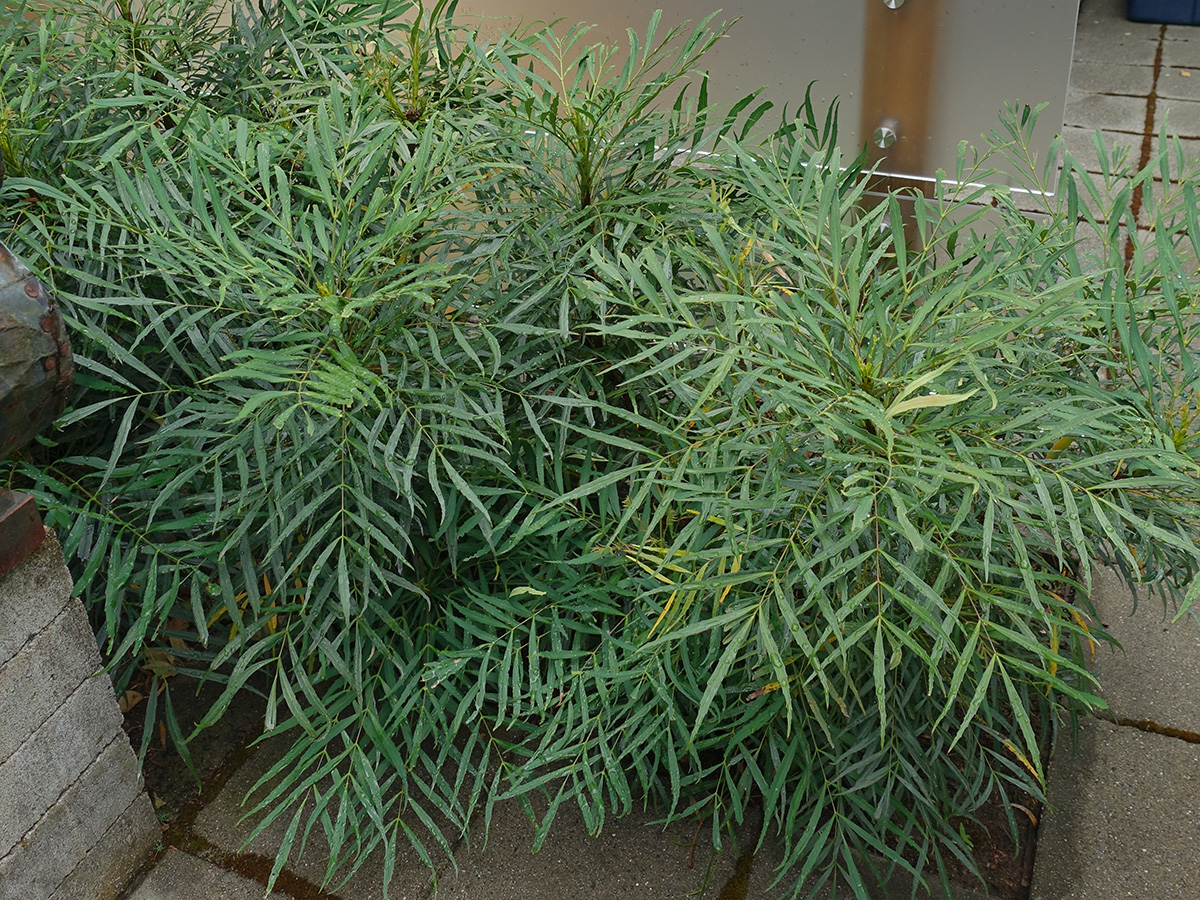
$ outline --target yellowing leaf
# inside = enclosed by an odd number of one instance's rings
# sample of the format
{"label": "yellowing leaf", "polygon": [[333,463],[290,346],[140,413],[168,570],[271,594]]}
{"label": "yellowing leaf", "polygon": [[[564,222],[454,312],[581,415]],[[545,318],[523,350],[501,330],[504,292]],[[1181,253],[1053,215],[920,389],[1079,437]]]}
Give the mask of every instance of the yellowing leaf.
{"label": "yellowing leaf", "polygon": [[1036,778],[1040,777],[1038,772],[1027,758],[1016,746],[1012,741],[1006,739],[1002,743]]}
{"label": "yellowing leaf", "polygon": [[[736,574],[740,569],[740,563],[742,558],[742,554],[738,554],[734,559],[730,571],[731,574]],[[716,604],[721,605],[727,597],[731,590],[733,584],[724,587]]]}
{"label": "yellowing leaf", "polygon": [[655,621],[647,636],[648,640],[652,636],[659,625],[663,620],[672,606],[677,595],[678,591],[673,591],[663,609],[658,616]]}
{"label": "yellowing leaf", "polygon": [[[1050,648],[1052,654],[1057,654],[1059,647],[1059,634],[1057,625],[1051,625]],[[1056,676],[1057,668],[1057,661],[1051,660],[1049,667],[1049,673],[1052,679]]]}
{"label": "yellowing leaf", "polygon": [[747,701],[751,701],[767,694],[781,689],[781,684],[778,682],[771,682],[751,692],[747,697]]}
{"label": "yellowing leaf", "polygon": [[626,557],[629,561],[634,563],[646,572],[664,584],[668,585],[672,585],[675,583],[660,573],[655,571],[649,566],[636,557],[626,554]]}
{"label": "yellowing leaf", "polygon": [[1011,803],[1012,808],[1020,810],[1026,814],[1035,828],[1038,826],[1038,818],[1029,808],[1017,803]]}
{"label": "yellowing leaf", "polygon": [[1087,636],[1091,652],[1091,656],[1094,662],[1096,652],[1096,645],[1090,634],[1090,630],[1080,614],[1072,607],[1071,612],[1072,616],[1084,631]]}
{"label": "yellowing leaf", "polygon": [[1069,448],[1075,439],[1074,436],[1067,435],[1057,440],[1052,446],[1050,450],[1047,454],[1047,458],[1056,458],[1060,453]]}

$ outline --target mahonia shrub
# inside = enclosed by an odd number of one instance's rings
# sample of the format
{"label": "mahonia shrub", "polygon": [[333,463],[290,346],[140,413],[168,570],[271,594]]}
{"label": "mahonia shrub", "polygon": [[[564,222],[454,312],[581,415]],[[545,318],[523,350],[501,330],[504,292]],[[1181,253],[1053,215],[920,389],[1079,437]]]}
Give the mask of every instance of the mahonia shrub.
{"label": "mahonia shrub", "polygon": [[431,866],[502,800],[523,803],[542,843],[564,803],[578,807],[589,829],[649,802],[668,820],[705,819],[717,846],[750,817],[781,848],[778,895],[803,897],[830,884],[859,896],[893,869],[948,883],[950,860],[975,870],[962,823],[990,803],[1042,799],[1047,739],[1074,716],[1104,707],[1086,668],[1105,634],[1089,599],[1097,565],[1111,565],[1183,615],[1199,590],[1195,340],[1198,167],[1171,143],[1142,170],[1097,142],[1102,174],[1089,175],[1055,143],[1039,162],[1029,148],[1036,110],[1009,109],[981,153],[963,146],[958,169],[920,197],[869,195],[870,174],[836,150],[836,111],[781,116],[752,96],[728,111],[710,109],[700,64],[724,27],[663,28],[658,15],[622,49],[592,45],[582,27],[485,38],[452,23],[453,3],[267,1],[223,19],[206,0],[119,1],[68,15],[34,4],[5,7],[0,45],[0,194],[8,242],[59,294],[70,323],[80,371],[75,400],[46,444],[9,464],[9,481],[34,492],[61,537],[119,688],[148,676],[143,754],[158,719],[188,753],[170,696],[188,674],[225,686],[201,726],[220,720],[239,691],[265,694],[265,731],[291,742],[252,798],[262,824],[289,821],[274,873],[319,829],[332,849],[327,880],[345,877],[375,848],[391,867],[408,844]]}

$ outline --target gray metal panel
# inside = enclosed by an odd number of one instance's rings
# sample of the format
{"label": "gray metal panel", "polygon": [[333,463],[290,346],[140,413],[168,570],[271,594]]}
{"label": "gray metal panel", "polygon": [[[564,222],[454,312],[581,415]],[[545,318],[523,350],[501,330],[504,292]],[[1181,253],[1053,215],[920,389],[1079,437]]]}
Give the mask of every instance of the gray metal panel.
{"label": "gray metal panel", "polygon": [[[953,173],[958,143],[963,139],[979,145],[981,135],[995,126],[1005,101],[1049,105],[1035,133],[1035,149],[1044,149],[1062,124],[1079,0],[942,0],[937,16],[938,26],[929,36],[928,51],[935,56],[928,152],[921,170],[895,174],[932,177],[938,168]],[[727,105],[762,86],[766,98],[794,110],[810,81],[817,80],[812,94],[823,109],[836,97],[841,99],[840,142],[847,151],[859,148],[866,6],[883,0],[746,0],[725,3],[716,21],[740,19],[707,58],[712,100]],[[631,0],[462,0],[459,7],[460,22],[484,21],[484,34],[511,30],[523,24],[561,20],[560,30],[579,21],[596,25],[587,41],[625,44],[627,27],[643,33],[654,5]],[[660,0],[664,8],[663,28],[686,21],[700,21],[717,6],[717,0]]]}
{"label": "gray metal panel", "polygon": [[932,161],[952,174],[957,143],[963,139],[980,146],[980,135],[997,126],[998,116],[1006,100],[1032,106],[1047,103],[1034,134],[1033,149],[1043,155],[1052,138],[1062,130],[1080,0],[946,0],[949,6],[939,41],[938,76],[935,80],[934,117],[931,129]]}
{"label": "gray metal panel", "polygon": [[758,0],[661,0],[657,3],[644,3],[637,0],[608,0],[598,3],[587,0],[460,0],[456,20],[467,24],[481,19],[485,36],[560,20],[555,29],[560,35],[577,22],[594,26],[584,43],[627,44],[626,29],[631,28],[643,36],[653,10],[661,5],[664,10],[659,35],[682,22],[698,23],[719,8],[713,24],[737,20],[726,37],[705,56],[710,77],[710,100],[727,106],[762,86],[771,101],[794,110],[810,80],[819,79],[812,96],[824,107],[841,94],[845,122],[858,122],[858,108],[854,95],[862,66],[862,40],[865,8],[861,0],[844,4],[817,0],[780,0],[771,4]]}

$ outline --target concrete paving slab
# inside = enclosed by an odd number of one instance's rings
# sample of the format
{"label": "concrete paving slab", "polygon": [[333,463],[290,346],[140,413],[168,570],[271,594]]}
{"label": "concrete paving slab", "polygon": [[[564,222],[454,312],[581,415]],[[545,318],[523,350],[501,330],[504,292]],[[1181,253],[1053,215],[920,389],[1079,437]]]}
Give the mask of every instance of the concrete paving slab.
{"label": "concrete paving slab", "polygon": [[[652,812],[637,811],[619,819],[607,819],[601,835],[590,836],[576,805],[561,809],[543,846],[535,855],[531,850],[535,828],[518,804],[509,802],[497,805],[486,844],[460,852],[458,874],[448,873],[439,884],[435,900],[621,900],[628,898],[718,898],[744,895],[725,891],[735,876],[744,879],[746,899],[763,900],[791,897],[796,872],[775,884],[781,854],[771,841],[750,861],[748,874],[740,854],[754,846],[758,832],[748,827],[723,841],[723,849],[714,851],[709,830],[698,833],[694,821],[676,822],[664,828]],[[898,874],[883,888],[869,887],[868,894],[877,900],[914,896],[919,900],[943,900],[943,892],[912,891],[911,878]],[[964,887],[955,891],[955,900],[987,900],[984,892]],[[818,900],[828,900],[828,888],[817,894]],[[844,883],[838,896],[849,896]]]}
{"label": "concrete paving slab", "polygon": [[1200,624],[1190,618],[1172,624],[1174,610],[1166,613],[1160,600],[1139,592],[1136,613],[1132,612],[1136,598],[1114,570],[1105,569],[1098,572],[1094,584],[1093,600],[1104,624],[1122,645],[1122,650],[1100,645],[1093,668],[1102,686],[1102,694],[1116,716],[1200,733]]}
{"label": "concrete paving slab", "polygon": [[[1179,138],[1180,147],[1185,157],[1185,165],[1194,165],[1200,158],[1200,139],[1191,139]],[[1160,143],[1157,136],[1152,138],[1152,153],[1157,153],[1159,149]],[[1170,152],[1174,153],[1174,140],[1168,137],[1168,146],[1172,148]],[[1178,168],[1175,161],[1175,157],[1172,155],[1172,164]]]}
{"label": "concrete paving slab", "polygon": [[1192,26],[1167,26],[1163,48],[1162,65],[1169,68],[1192,67],[1200,67],[1200,27]]}
{"label": "concrete paving slab", "polygon": [[288,895],[277,892],[266,895],[261,884],[178,850],[169,850],[131,896],[129,900],[264,900],[264,895],[270,900],[289,900]]}
{"label": "concrete paving slab", "polygon": [[[290,824],[290,816],[282,816],[246,846],[245,842],[253,830],[257,820],[241,821],[254,804],[243,807],[242,800],[250,789],[288,749],[290,736],[285,735],[266,742],[232,776],[217,796],[197,816],[194,827],[197,834],[228,852],[249,852],[273,859]],[[395,872],[388,890],[389,900],[426,900],[433,879],[429,869],[401,835]],[[375,851],[343,886],[336,881],[327,889],[348,900],[376,900],[383,897],[383,855]],[[322,884],[329,859],[328,847],[319,824],[314,829],[302,854],[297,845],[287,866],[290,871],[314,884]],[[426,846],[432,858],[448,867],[450,863],[430,838]],[[418,833],[424,834],[419,822],[409,823]],[[453,842],[457,836],[451,832],[446,837]]]}
{"label": "concrete paving slab", "polygon": [[[775,852],[766,852],[756,858],[748,880],[747,900],[790,900],[795,879],[786,876],[775,886],[775,872],[779,857]],[[905,873],[898,872],[884,886],[868,885],[866,889],[871,900],[897,900],[902,897],[917,900],[947,900],[935,872],[927,880],[932,889],[913,888],[913,879]],[[953,900],[994,900],[975,881],[971,887],[954,886]],[[843,881],[839,886],[839,900],[854,896],[852,891]],[[828,885],[817,894],[815,900],[829,900],[832,892]],[[723,881],[716,884],[717,891],[711,894],[715,900],[722,900],[724,894],[719,891],[727,883]],[[815,882],[810,882],[801,893],[802,898],[808,896]],[[877,860],[877,873],[886,874],[886,867]],[[860,868],[865,874],[871,870],[864,862]]]}
{"label": "concrete paving slab", "polygon": [[1200,33],[1194,25],[1170,24],[1166,26],[1165,37],[1168,40],[1180,40],[1184,41],[1200,39]]}
{"label": "concrete paving slab", "polygon": [[689,849],[697,828],[681,821],[665,829],[653,823],[654,816],[640,813],[606,821],[601,835],[593,837],[587,831],[578,808],[573,805],[562,807],[540,852],[531,853],[535,829],[517,803],[498,804],[485,846],[476,846],[460,854],[458,875],[448,874],[438,886],[437,900],[564,900],[587,897],[591,900],[625,900],[629,898],[677,898],[709,887],[714,898],[732,871],[731,852],[718,855],[709,872],[710,848],[702,834],[697,844],[693,869],[687,867]]}
{"label": "concrete paving slab", "polygon": [[1043,817],[1039,832],[1031,900],[1193,900],[1200,895],[1200,868],[1196,864],[1196,836],[1200,831],[1200,745],[1088,718],[1081,729],[1079,746],[1072,752],[1065,734],[1055,752],[1048,772],[1049,810]]}
{"label": "concrete paving slab", "polygon": [[1068,97],[1064,121],[1066,125],[1095,130],[1099,129],[1140,134],[1144,129],[1148,102],[1142,97],[1117,96],[1100,93],[1073,92]]}
{"label": "concrete paving slab", "polygon": [[1161,29],[1160,24],[1131,22],[1126,18],[1127,0],[1085,0],[1081,7],[1077,27],[1080,34],[1094,34],[1115,40],[1125,37],[1134,37],[1153,39],[1158,37]]}
{"label": "concrete paving slab", "polygon": [[1124,18],[1124,8],[1126,0],[1121,0],[1121,18],[1097,18],[1084,11],[1079,18],[1077,28],[1077,36],[1085,36],[1089,38],[1098,38],[1110,41],[1149,40],[1157,40],[1161,30],[1161,24],[1132,22]]}
{"label": "concrete paving slab", "polygon": [[1160,102],[1165,100],[1178,99],[1200,101],[1200,69],[1174,68],[1164,67],[1159,76],[1156,89],[1156,93]]}
{"label": "concrete paving slab", "polygon": [[1165,99],[1159,101],[1156,106],[1155,119],[1153,131],[1155,135],[1159,134],[1165,123],[1168,135],[1177,135],[1183,138],[1200,138],[1200,101],[1194,101],[1178,99]]}
{"label": "concrete paving slab", "polygon": [[1109,36],[1093,31],[1082,31],[1076,35],[1073,57],[1075,61],[1089,61],[1119,65],[1142,65],[1153,66],[1157,51],[1157,38],[1136,35],[1124,36],[1117,40],[1112,40]]}
{"label": "concrete paving slab", "polygon": [[1150,93],[1154,83],[1152,66],[1113,65],[1090,60],[1074,62],[1071,71],[1069,91],[1127,95],[1145,97]]}
{"label": "concrete paving slab", "polygon": [[[1090,172],[1101,172],[1099,156],[1093,142],[1093,138],[1098,129],[1066,126],[1061,132],[1067,150]],[[1099,133],[1108,152],[1111,169],[1115,155],[1115,148],[1123,148],[1125,157],[1135,168],[1139,161],[1142,142],[1142,135],[1123,134],[1107,130],[1100,130]]]}

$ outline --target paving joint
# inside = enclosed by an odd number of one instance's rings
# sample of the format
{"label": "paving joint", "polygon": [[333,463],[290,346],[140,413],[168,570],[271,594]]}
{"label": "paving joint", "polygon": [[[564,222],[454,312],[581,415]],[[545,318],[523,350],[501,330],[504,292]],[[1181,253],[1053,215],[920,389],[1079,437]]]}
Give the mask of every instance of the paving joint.
{"label": "paving joint", "polygon": [[[195,833],[193,827],[197,818],[206,805],[219,794],[229,780],[255,751],[254,744],[262,734],[261,730],[247,737],[243,743],[228,754],[202,788],[179,812],[170,823],[162,823],[163,833],[154,855],[132,876],[116,900],[125,900],[133,895],[141,884],[169,850],[174,848],[239,874],[245,874],[266,886],[266,880],[248,873],[256,868],[250,864],[245,871],[204,854],[216,855],[220,848]],[[302,894],[303,900],[343,900],[333,895],[314,894]],[[258,855],[231,853],[228,857],[253,856]]]}
{"label": "paving joint", "polygon": [[[1167,26],[1160,25],[1156,48],[1151,87],[1146,97],[1146,115],[1143,130],[1140,162],[1138,168],[1143,170],[1148,164],[1152,156],[1155,117],[1157,110],[1157,91],[1162,70],[1163,50]],[[1131,215],[1136,228],[1143,204],[1143,185],[1139,183],[1134,187],[1131,205]],[[1125,251],[1126,266],[1130,265],[1134,258],[1134,243],[1132,234],[1127,237]]]}
{"label": "paving joint", "polygon": [[1160,724],[1148,719],[1139,720],[1126,717],[1117,717],[1112,720],[1115,725],[1136,729],[1144,732],[1173,738],[1190,744],[1200,744],[1200,733],[1190,731]]}
{"label": "paving joint", "polygon": [[[1094,93],[1098,96],[1117,97],[1135,99],[1143,99],[1144,95],[1137,93],[1132,93],[1113,91],[1099,91]],[[1137,132],[1123,131],[1116,129],[1122,133],[1136,134]]]}
{"label": "paving joint", "polygon": [[[260,884],[266,890],[276,860],[257,853],[225,850],[188,828],[186,832],[176,835],[176,840],[164,842],[163,852],[173,849],[203,860],[227,871]],[[292,872],[285,867],[279,873],[271,890],[283,892],[296,900],[346,900],[340,895],[325,891],[313,882]]]}

